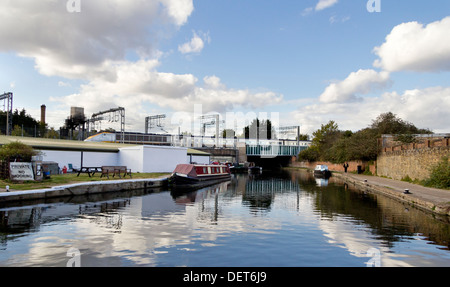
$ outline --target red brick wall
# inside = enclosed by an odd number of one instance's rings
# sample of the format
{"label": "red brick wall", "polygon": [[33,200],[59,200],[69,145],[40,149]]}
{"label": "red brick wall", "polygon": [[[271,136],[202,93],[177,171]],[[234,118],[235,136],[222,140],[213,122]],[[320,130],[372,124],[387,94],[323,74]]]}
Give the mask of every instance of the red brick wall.
{"label": "red brick wall", "polygon": [[[327,165],[328,166],[330,171],[334,171],[343,172],[345,171],[343,165],[344,164],[336,164],[329,162],[295,162],[295,160],[292,164],[293,167],[299,167],[311,169],[314,169],[316,165],[321,164]],[[367,162],[359,161],[352,161],[348,162],[349,166],[347,170],[349,172],[356,172],[357,170],[357,166],[362,166],[362,170],[369,168],[372,174],[376,174],[376,165],[374,164],[369,165]]]}

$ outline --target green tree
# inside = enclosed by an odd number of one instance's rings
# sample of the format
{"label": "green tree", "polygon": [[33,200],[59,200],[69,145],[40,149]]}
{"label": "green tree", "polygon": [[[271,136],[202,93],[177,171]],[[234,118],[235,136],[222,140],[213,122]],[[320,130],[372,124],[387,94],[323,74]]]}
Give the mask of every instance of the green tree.
{"label": "green tree", "polygon": [[309,140],[309,136],[306,134],[300,134],[297,140],[297,137],[296,140],[303,141],[307,141]]}
{"label": "green tree", "polygon": [[[22,125],[24,130],[28,130],[28,132],[24,132],[24,136],[27,136],[33,134],[33,136],[36,130],[36,136],[43,137],[47,129],[47,125],[40,122],[36,120],[23,109],[20,112],[17,108],[11,115],[13,126],[15,130],[15,135],[22,136]],[[0,111],[0,129],[3,134],[6,134],[6,130],[7,114],[6,112]],[[18,128],[14,127],[18,125]]]}
{"label": "green tree", "polygon": [[333,121],[329,121],[326,125],[321,125],[321,128],[314,132],[312,142],[310,148],[309,148],[299,153],[299,160],[306,160],[310,161],[323,160],[328,160],[330,150],[333,145],[341,136],[341,132],[339,131],[337,123]]}
{"label": "green tree", "polygon": [[378,140],[383,134],[392,134],[396,136],[396,139],[402,142],[411,142],[415,141],[413,134],[432,133],[429,129],[419,129],[411,123],[405,121],[399,118],[391,112],[379,115],[370,126],[354,133],[351,131],[340,131],[337,124],[333,121],[329,121],[326,125],[322,125],[320,129],[314,132],[311,147],[303,151],[299,155],[299,160],[304,160],[313,161],[320,160],[338,163],[354,160],[360,160],[367,161],[376,160],[379,151]]}
{"label": "green tree", "polygon": [[224,129],[222,133],[222,137],[225,138],[234,138],[236,135],[234,130],[232,129]]}
{"label": "green tree", "polygon": [[21,126],[17,125],[14,125],[14,127],[12,131],[11,130],[11,135],[14,136],[26,136],[24,137],[28,136],[28,135]]}
{"label": "green tree", "polygon": [[244,135],[246,139],[266,139],[270,140],[270,139],[274,138],[275,132],[272,126],[272,124],[270,120],[264,120],[260,121],[258,118],[254,120],[253,119],[252,123],[244,128]]}
{"label": "green tree", "polygon": [[378,135],[380,136],[384,134],[398,135],[411,134],[416,134],[433,133],[427,129],[421,129],[417,128],[414,124],[403,120],[391,112],[387,112],[380,115],[374,120],[372,122],[371,128],[376,130]]}
{"label": "green tree", "polygon": [[3,145],[0,149],[0,160],[14,162],[16,161],[21,162],[30,162],[32,158],[32,156],[34,156],[38,154],[32,147],[17,141],[7,144]]}
{"label": "green tree", "polygon": [[47,131],[44,136],[46,138],[54,139],[58,139],[60,136],[58,131],[57,131],[52,127],[51,129],[47,130]]}

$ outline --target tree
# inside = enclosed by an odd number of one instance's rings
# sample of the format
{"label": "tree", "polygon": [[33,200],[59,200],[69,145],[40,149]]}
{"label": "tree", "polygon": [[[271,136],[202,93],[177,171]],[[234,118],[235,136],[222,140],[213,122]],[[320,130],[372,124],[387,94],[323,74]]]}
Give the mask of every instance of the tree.
{"label": "tree", "polygon": [[45,138],[58,139],[60,136],[58,131],[56,131],[53,127],[47,131],[44,136]]}
{"label": "tree", "polygon": [[[22,125],[24,130],[27,130],[28,132],[24,132],[24,137],[32,134],[36,134],[36,136],[40,137],[44,136],[45,132],[47,128],[47,124],[41,123],[33,118],[31,115],[27,114],[26,110],[22,109],[19,113],[19,109],[15,109],[11,116],[13,125],[14,125],[15,132],[17,136],[22,136]],[[6,130],[7,114],[6,112],[0,111],[0,129],[2,133],[6,134]]]}
{"label": "tree", "polygon": [[236,136],[235,131],[232,129],[224,129],[222,133],[222,137],[225,138],[235,138]]}
{"label": "tree", "polygon": [[303,141],[307,141],[309,140],[309,136],[306,134],[300,134],[298,138],[296,138],[296,140]]}
{"label": "tree", "polygon": [[3,145],[0,149],[0,160],[14,162],[16,161],[21,162],[30,162],[33,156],[37,155],[38,153],[32,147],[17,141],[7,144]]}
{"label": "tree", "polygon": [[339,132],[337,123],[331,120],[325,125],[321,125],[321,128],[313,133],[314,138],[313,136],[312,144],[318,146],[324,145],[325,144],[330,143],[330,140],[336,136]]}
{"label": "tree", "polygon": [[244,135],[246,139],[251,139],[249,138],[258,139],[266,139],[270,140],[270,139],[274,138],[275,132],[272,126],[272,124],[270,120],[264,120],[260,121],[258,118],[254,120],[253,119],[252,123],[244,128]]}
{"label": "tree", "polygon": [[374,120],[372,122],[371,128],[376,130],[378,135],[380,136],[384,134],[398,135],[411,134],[422,134],[427,133],[431,134],[432,132],[427,129],[420,129],[415,126],[411,123],[403,120],[391,112],[387,112],[380,115]]}
{"label": "tree", "polygon": [[356,160],[371,161],[376,159],[379,152],[378,139],[384,134],[391,134],[395,135],[395,139],[404,142],[412,142],[416,140],[413,134],[432,133],[429,129],[419,129],[411,123],[404,121],[391,112],[379,115],[370,126],[354,133],[351,131],[340,131],[337,124],[333,121],[329,121],[326,125],[322,125],[320,129],[314,132],[311,147],[299,154],[299,160],[305,160],[314,161],[318,160],[329,161],[336,163],[342,163],[348,161]]}
{"label": "tree", "polygon": [[14,125],[14,127],[12,131],[11,130],[11,135],[14,136],[28,136],[28,135],[24,130],[23,128],[18,125]]}
{"label": "tree", "polygon": [[329,152],[334,143],[340,138],[341,132],[339,131],[337,123],[333,121],[329,121],[326,125],[321,125],[321,128],[314,132],[312,142],[310,148],[303,151],[299,154],[299,159],[302,160],[314,161],[319,160],[326,160],[329,156]]}

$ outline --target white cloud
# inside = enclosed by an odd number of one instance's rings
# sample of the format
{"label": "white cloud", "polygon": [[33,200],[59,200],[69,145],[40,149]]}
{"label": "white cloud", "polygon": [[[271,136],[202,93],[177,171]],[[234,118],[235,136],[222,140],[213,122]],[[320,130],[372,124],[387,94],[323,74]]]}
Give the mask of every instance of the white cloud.
{"label": "white cloud", "polygon": [[184,24],[193,11],[193,0],[154,0],[144,1],[110,0],[82,1],[82,11],[78,13],[68,13],[66,6],[66,0],[43,0],[37,1],[19,0],[0,3],[0,17],[2,21],[0,28],[0,52],[6,52],[13,51],[24,57],[34,58],[36,65],[36,69],[42,74],[49,76],[62,76],[68,78],[81,78],[85,79],[104,71],[105,62],[123,60],[127,52],[132,50],[137,52],[141,55],[152,56],[155,50],[155,43],[166,34]]}
{"label": "white cloud", "polygon": [[185,74],[179,75],[171,73],[163,73],[156,70],[159,65],[159,60],[141,60],[136,62],[111,62],[104,68],[114,75],[110,78],[101,77],[93,78],[87,85],[82,85],[79,93],[59,98],[51,98],[55,102],[59,102],[63,107],[79,106],[82,102],[87,115],[113,107],[122,106],[126,109],[127,123],[136,123],[128,127],[136,130],[140,128],[142,120],[147,115],[144,105],[148,104],[162,108],[177,111],[193,112],[195,104],[202,104],[204,113],[213,111],[224,112],[241,107],[255,109],[263,107],[269,103],[280,103],[283,96],[270,92],[255,93],[248,90],[237,90],[227,88],[217,76],[208,76],[203,79],[204,85],[199,85],[196,77],[191,74]]}
{"label": "white cloud", "polygon": [[374,66],[383,69],[380,73],[372,69],[361,70],[349,74],[348,78],[329,84],[319,98],[320,104],[315,99],[311,99],[296,112],[289,114],[289,119],[302,124],[302,133],[311,133],[330,120],[336,121],[342,129],[359,130],[368,126],[378,115],[390,111],[407,121],[411,122],[420,128],[430,128],[435,132],[448,133],[448,118],[450,107],[450,87],[435,87],[407,90],[402,93],[394,92],[385,92],[378,96],[363,97],[369,94],[381,91],[391,85],[390,73],[405,71],[437,72],[450,70],[450,42],[443,39],[450,38],[450,16],[440,21],[435,22],[425,26],[416,22],[404,23],[396,26],[386,38],[385,43],[373,51],[381,58],[374,62]]}
{"label": "white cloud", "polygon": [[[34,59],[37,71],[43,75],[84,80],[86,84],[81,85],[77,93],[51,99],[63,113],[49,110],[49,124],[56,127],[61,126],[71,106],[84,106],[86,116],[96,112],[119,106],[126,107],[127,128],[139,130],[147,113],[147,109],[155,109],[192,112],[195,104],[202,104],[204,112],[215,111],[224,112],[236,107],[257,108],[273,103],[279,103],[283,96],[270,92],[257,93],[243,89],[237,90],[226,87],[217,76],[206,76],[201,84],[193,74],[179,74],[158,72],[159,58],[163,53],[157,50],[156,45],[161,38],[168,37],[187,21],[193,10],[193,0],[151,0],[145,1],[111,0],[82,1],[81,13],[69,13],[66,8],[66,0],[43,0],[39,1],[15,0],[0,4],[0,15],[3,23],[0,27],[0,52],[13,51],[19,55]],[[194,32],[192,40],[179,47],[181,53],[199,53],[210,40],[209,33]],[[130,61],[125,58],[128,53],[132,53],[140,58],[135,61]],[[66,86],[65,81],[61,81],[57,84],[61,87]]]}
{"label": "white cloud", "polygon": [[178,49],[182,54],[199,53],[202,51],[205,45],[205,41],[209,43],[210,42],[210,38],[208,34],[206,34],[202,33],[202,36],[200,36],[195,32],[194,31],[193,36],[193,37],[190,41],[179,46]]}
{"label": "white cloud", "polygon": [[338,0],[319,0],[315,8],[316,11],[320,11],[331,7],[338,3]]}
{"label": "white cloud", "polygon": [[59,81],[58,84],[59,87],[71,87],[71,84],[67,82]]}
{"label": "white cloud", "polygon": [[340,23],[344,23],[350,20],[350,16],[341,17],[335,16],[337,15],[333,15],[331,16],[330,16],[329,20],[330,24]]}
{"label": "white cloud", "polygon": [[450,108],[450,87],[443,87],[438,86],[424,89],[420,89],[406,90],[403,94],[391,93],[386,93],[382,96],[382,100],[386,105],[389,104],[393,112],[395,113],[400,117],[409,121],[421,128],[433,128],[437,132],[449,132],[448,120]]}
{"label": "white cloud", "polygon": [[[194,9],[193,2],[192,0],[161,0],[161,4],[162,2],[165,6],[165,9],[167,13],[175,22],[178,26],[180,26],[184,25],[187,21],[188,17],[190,16]],[[144,1],[139,1],[142,2],[146,2]],[[126,1],[129,2],[129,0]]]}
{"label": "white cloud", "polygon": [[341,130],[351,130],[356,131],[367,127],[378,115],[390,111],[397,115],[404,120],[411,122],[419,128],[429,128],[438,133],[448,133],[448,112],[450,109],[450,87],[442,87],[438,86],[424,89],[407,90],[402,93],[392,92],[385,93],[376,97],[362,97],[360,101],[350,102],[341,102],[315,103],[313,98],[310,103],[300,107],[297,111],[288,114],[284,120],[288,122],[301,124],[301,133],[311,134],[321,126],[331,120],[337,122]]}
{"label": "white cloud", "polygon": [[225,85],[221,83],[221,79],[215,76],[205,76],[203,80],[206,88],[207,87],[214,89],[225,89]]}
{"label": "white cloud", "polygon": [[[307,16],[314,12],[315,11],[320,11],[331,7],[338,3],[338,0],[319,0],[315,7],[308,7],[303,10],[301,14],[303,16]],[[329,19],[330,23],[332,23],[336,22],[336,18],[333,16]],[[344,19],[341,21],[344,22],[350,19],[349,18],[344,21]]]}
{"label": "white cloud", "polygon": [[450,38],[450,17],[446,17],[440,21],[433,22],[425,26],[417,22],[402,23],[394,28],[381,46],[374,49],[374,53],[381,58],[374,62],[374,66],[389,71],[410,71],[429,72],[450,71],[450,41],[446,40]]}
{"label": "white cloud", "polygon": [[319,99],[322,102],[345,102],[358,100],[360,95],[364,95],[369,93],[386,87],[390,84],[389,73],[387,72],[377,72],[374,70],[362,70],[362,69],[356,72],[352,72],[345,80],[330,84],[321,95]]}
{"label": "white cloud", "polygon": [[303,16],[307,16],[313,12],[314,8],[312,7],[307,7],[309,8],[305,8],[302,12],[301,15]]}

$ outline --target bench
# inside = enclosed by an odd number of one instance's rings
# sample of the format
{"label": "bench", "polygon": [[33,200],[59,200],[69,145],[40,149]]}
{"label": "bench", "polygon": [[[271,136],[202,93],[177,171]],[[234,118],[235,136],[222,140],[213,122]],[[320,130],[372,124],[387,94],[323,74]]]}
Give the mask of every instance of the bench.
{"label": "bench", "polygon": [[121,176],[121,172],[124,178],[126,176],[129,175],[131,179],[132,178],[131,173],[131,169],[127,169],[127,167],[125,166],[116,166],[113,177],[117,174],[118,174],[119,178],[123,177]]}
{"label": "bench", "polygon": [[102,178],[105,174],[109,180],[109,176],[111,173],[114,178],[116,174],[117,176],[118,174],[119,178],[125,177],[127,175],[129,175],[131,179],[132,178],[131,173],[131,169],[127,169],[127,167],[125,166],[102,166],[102,172],[101,176]]}

